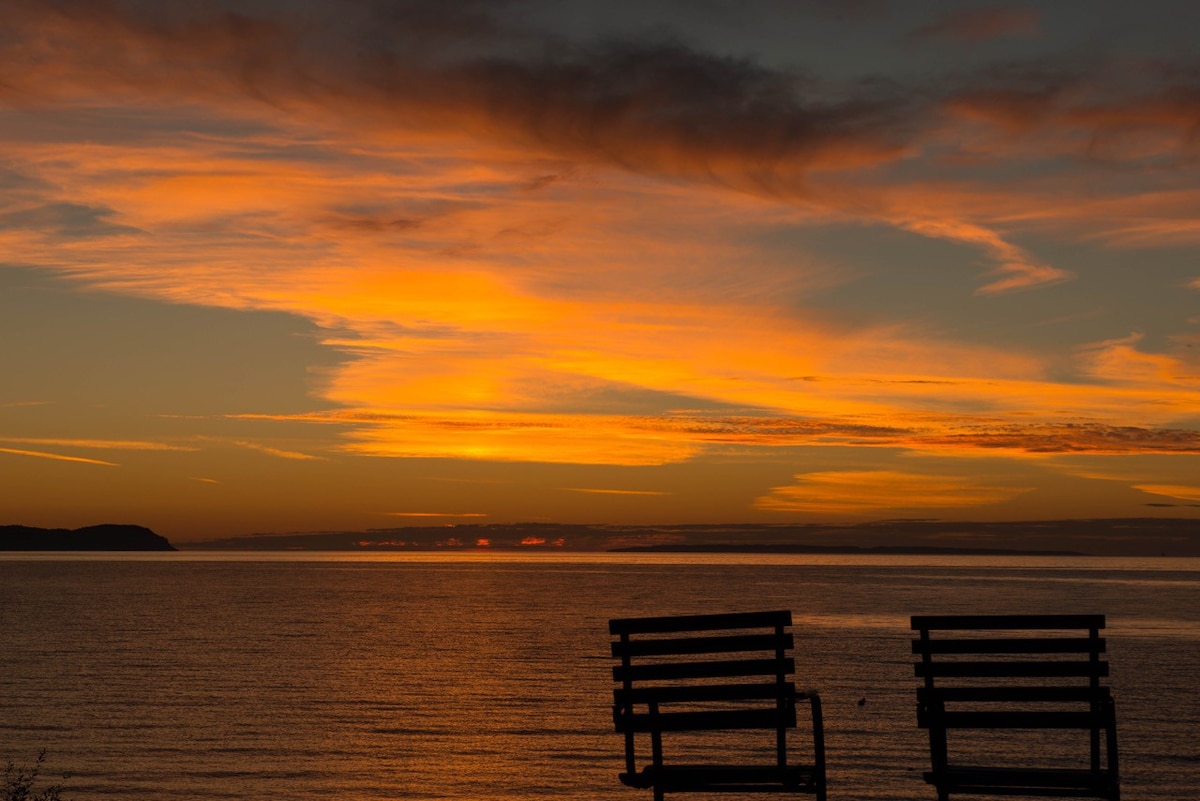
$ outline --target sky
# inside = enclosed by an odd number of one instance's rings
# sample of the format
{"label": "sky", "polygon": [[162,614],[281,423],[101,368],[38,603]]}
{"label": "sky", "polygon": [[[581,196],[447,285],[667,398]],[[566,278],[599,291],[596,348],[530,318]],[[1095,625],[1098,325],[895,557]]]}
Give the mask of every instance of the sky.
{"label": "sky", "polygon": [[1056,3],[776,0],[232,2],[0,0],[0,522],[66,528],[115,521],[144,524],[176,542],[253,533],[475,523],[843,523],[905,518],[999,521],[1200,515],[1200,59],[1194,45],[1200,10],[1194,2]]}

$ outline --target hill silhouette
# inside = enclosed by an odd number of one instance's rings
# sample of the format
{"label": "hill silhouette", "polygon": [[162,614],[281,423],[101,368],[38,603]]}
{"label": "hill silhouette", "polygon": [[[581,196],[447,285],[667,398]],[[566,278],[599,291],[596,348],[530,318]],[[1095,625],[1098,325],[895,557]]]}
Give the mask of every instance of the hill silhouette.
{"label": "hill silhouette", "polygon": [[118,524],[103,524],[75,529],[47,529],[18,525],[0,526],[0,550],[15,551],[173,551],[177,550],[167,539],[142,526]]}

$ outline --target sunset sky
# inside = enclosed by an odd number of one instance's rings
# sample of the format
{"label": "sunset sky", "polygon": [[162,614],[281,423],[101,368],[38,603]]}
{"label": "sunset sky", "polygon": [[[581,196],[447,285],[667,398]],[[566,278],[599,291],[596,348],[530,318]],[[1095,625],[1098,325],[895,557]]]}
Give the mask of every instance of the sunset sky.
{"label": "sunset sky", "polygon": [[256,532],[528,521],[612,523],[849,522],[896,518],[987,520],[1200,515],[1200,3],[1181,2],[1023,4],[863,0],[387,2],[0,0],[0,523],[72,527],[104,522],[140,522],[175,542]]}

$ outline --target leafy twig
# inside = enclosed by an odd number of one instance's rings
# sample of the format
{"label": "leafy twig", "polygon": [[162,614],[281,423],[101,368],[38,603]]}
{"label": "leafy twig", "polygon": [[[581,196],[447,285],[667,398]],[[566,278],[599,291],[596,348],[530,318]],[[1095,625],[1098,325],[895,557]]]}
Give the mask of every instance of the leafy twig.
{"label": "leafy twig", "polygon": [[0,788],[0,801],[64,801],[62,794],[63,785],[50,785],[34,795],[34,787],[46,756],[46,751],[44,748],[39,754],[33,766],[28,768],[16,766],[12,761],[8,762],[4,769],[4,781]]}

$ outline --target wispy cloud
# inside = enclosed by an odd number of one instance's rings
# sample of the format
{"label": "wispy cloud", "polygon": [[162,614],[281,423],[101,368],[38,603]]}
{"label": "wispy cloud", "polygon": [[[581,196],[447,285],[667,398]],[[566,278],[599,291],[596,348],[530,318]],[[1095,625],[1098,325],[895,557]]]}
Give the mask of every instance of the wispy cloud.
{"label": "wispy cloud", "polygon": [[301,452],[281,449],[269,446],[259,443],[244,441],[238,441],[234,443],[241,447],[257,451],[268,455],[290,460],[304,461],[319,460],[323,460],[327,457],[318,456]]}
{"label": "wispy cloud", "polygon": [[489,515],[482,513],[457,513],[435,512],[386,512],[386,516],[413,518],[479,518],[486,517]]}
{"label": "wispy cloud", "polygon": [[1051,455],[1074,454],[1115,455],[1200,453],[1200,433],[1192,429],[1120,426],[1098,421],[1052,422],[1024,421],[1021,411],[1003,418],[922,412],[905,415],[893,410],[884,414],[822,418],[757,415],[727,416],[697,413],[668,413],[651,416],[575,415],[524,413],[459,414],[358,412],[346,411],[267,417],[250,415],[247,419],[355,424],[344,450],[375,456],[454,458],[480,460],[623,465],[656,465],[685,461],[716,449],[732,446],[785,447],[833,447],[866,446],[940,455],[1001,456],[1042,459]]}
{"label": "wispy cloud", "polygon": [[1164,353],[1148,353],[1137,348],[1144,338],[1139,332],[1128,336],[1092,344],[1080,349],[1085,369],[1092,376],[1109,382],[1158,388],[1172,385],[1197,390],[1197,377],[1192,368],[1178,358]]}
{"label": "wispy cloud", "polygon": [[1069,272],[1044,264],[1038,263],[1022,249],[1006,241],[994,232],[984,227],[948,217],[935,219],[915,220],[904,225],[911,230],[930,236],[962,242],[977,244],[993,255],[996,261],[995,271],[1002,277],[979,288],[977,292],[984,295],[1001,293],[1057,283],[1068,280],[1072,277]]}
{"label": "wispy cloud", "polygon": [[100,460],[82,457],[46,452],[18,449],[4,448],[0,448],[0,453],[53,460],[88,464],[104,466],[118,466],[116,463]]}
{"label": "wispy cloud", "polygon": [[1187,501],[1200,502],[1200,486],[1196,485],[1150,484],[1136,484],[1135,488],[1151,494],[1169,497]]}
{"label": "wispy cloud", "polygon": [[571,488],[562,488],[563,491],[589,494],[612,495],[641,496],[666,496],[672,494],[667,492],[639,490],[617,489],[587,488]]}
{"label": "wispy cloud", "polygon": [[0,442],[105,450],[169,451],[197,451],[196,447],[168,443],[137,440],[80,439],[68,438],[31,438],[27,437],[17,438],[0,436]]}
{"label": "wispy cloud", "polygon": [[876,514],[891,510],[959,508],[992,504],[1010,500],[1030,489],[1021,487],[989,486],[963,477],[888,471],[828,471],[796,475],[796,484],[773,488],[771,493],[754,501],[757,508],[777,512],[798,512],[820,514]]}

